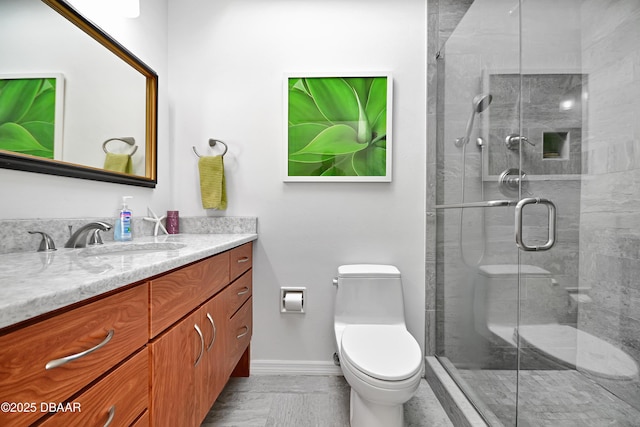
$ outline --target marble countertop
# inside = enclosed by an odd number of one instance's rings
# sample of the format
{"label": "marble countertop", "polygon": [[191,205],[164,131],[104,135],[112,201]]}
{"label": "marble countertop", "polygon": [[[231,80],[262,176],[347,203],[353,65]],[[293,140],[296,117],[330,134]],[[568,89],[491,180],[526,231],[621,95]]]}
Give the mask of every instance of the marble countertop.
{"label": "marble countertop", "polygon": [[[109,242],[97,248],[73,249],[61,248],[54,252],[29,252],[0,254],[0,329],[60,308],[151,277],[257,239],[257,234],[242,234],[183,234],[154,237],[141,237],[129,242]],[[116,252],[119,248],[136,250],[128,253]]]}

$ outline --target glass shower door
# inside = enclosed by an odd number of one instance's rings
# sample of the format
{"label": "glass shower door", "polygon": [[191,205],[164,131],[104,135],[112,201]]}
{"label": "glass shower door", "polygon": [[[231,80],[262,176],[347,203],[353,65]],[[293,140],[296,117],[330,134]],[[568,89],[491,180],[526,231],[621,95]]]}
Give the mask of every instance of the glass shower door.
{"label": "glass shower door", "polygon": [[493,426],[637,426],[640,415],[640,284],[640,66],[640,1],[564,0],[475,0],[440,51],[438,62],[437,133],[437,324],[436,355],[487,422]]}
{"label": "glass shower door", "polygon": [[[519,147],[527,142],[520,137],[521,80],[520,75],[520,26],[517,2],[510,0],[479,0],[472,4],[440,52],[438,63],[438,96],[437,163],[438,167],[437,222],[438,226],[437,271],[437,354],[441,362],[490,425],[516,426],[517,412],[517,388],[519,359],[517,330],[520,305],[519,280],[519,252],[514,242],[515,210],[520,198],[520,187],[523,180],[520,172]],[[531,235],[525,234],[525,243],[534,244]],[[536,209],[527,206],[524,213],[529,214]],[[506,149],[508,144],[519,149]]]}
{"label": "glass shower door", "polygon": [[[518,402],[518,426],[560,427],[582,425],[636,426],[640,417],[640,383],[638,379],[638,362],[640,358],[640,288],[637,281],[640,271],[640,185],[640,152],[638,118],[640,114],[640,2],[605,2],[594,0],[526,0],[519,5],[521,28],[521,115],[520,132],[530,143],[521,145],[518,157],[521,171],[528,176],[523,192],[554,201],[557,206],[557,243],[547,252],[520,252],[520,286]],[[546,231],[545,213],[543,209],[525,216],[523,227],[531,239],[544,240]],[[541,270],[536,278],[525,274],[525,266],[535,266]]]}

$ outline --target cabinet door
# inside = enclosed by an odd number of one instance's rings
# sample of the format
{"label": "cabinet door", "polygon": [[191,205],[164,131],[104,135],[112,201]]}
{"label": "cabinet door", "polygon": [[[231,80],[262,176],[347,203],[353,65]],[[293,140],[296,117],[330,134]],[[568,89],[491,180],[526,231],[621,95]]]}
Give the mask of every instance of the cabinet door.
{"label": "cabinet door", "polygon": [[228,327],[224,307],[224,299],[222,294],[218,294],[202,306],[199,310],[205,344],[204,354],[200,366],[196,367],[196,383],[199,387],[198,394],[199,407],[196,411],[198,415],[198,422],[202,422],[225,385],[228,378],[226,374],[224,361],[225,351],[225,332]]}
{"label": "cabinet door", "polygon": [[151,425],[155,427],[165,426],[170,427],[186,427],[195,425],[195,412],[196,405],[194,398],[196,390],[195,379],[195,367],[201,352],[203,341],[195,327],[200,330],[200,312],[196,311],[183,320],[179,322],[154,341],[149,344],[152,367],[151,374]]}

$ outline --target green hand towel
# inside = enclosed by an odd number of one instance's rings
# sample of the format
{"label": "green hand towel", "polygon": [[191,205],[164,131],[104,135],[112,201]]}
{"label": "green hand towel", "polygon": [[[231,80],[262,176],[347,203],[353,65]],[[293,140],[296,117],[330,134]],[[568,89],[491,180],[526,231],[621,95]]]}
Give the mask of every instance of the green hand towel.
{"label": "green hand towel", "polygon": [[131,155],[127,154],[107,153],[105,158],[104,169],[111,171],[125,173],[130,174],[133,172],[132,161]]}
{"label": "green hand towel", "polygon": [[198,164],[200,179],[200,183],[202,204],[205,209],[215,209],[222,210],[226,209],[227,205],[223,160],[223,156],[203,156],[199,158]]}

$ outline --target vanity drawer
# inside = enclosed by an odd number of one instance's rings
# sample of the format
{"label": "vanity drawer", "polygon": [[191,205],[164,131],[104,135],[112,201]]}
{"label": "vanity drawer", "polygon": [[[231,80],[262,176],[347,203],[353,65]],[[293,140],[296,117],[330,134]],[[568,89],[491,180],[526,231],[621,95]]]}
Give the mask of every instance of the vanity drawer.
{"label": "vanity drawer", "polygon": [[232,371],[250,342],[252,333],[252,298],[250,297],[245,303],[233,316],[230,320],[227,339],[227,367],[228,373]]}
{"label": "vanity drawer", "polygon": [[225,305],[227,318],[231,318],[244,303],[246,301],[252,296],[252,271],[246,272],[234,282],[224,291],[225,299]]}
{"label": "vanity drawer", "polygon": [[110,426],[129,426],[144,412],[148,405],[148,386],[149,382],[148,355],[146,348],[73,400],[70,405],[77,404],[78,411],[58,412],[40,425],[46,427],[62,426],[66,427],[103,426],[111,419]]}
{"label": "vanity drawer", "polygon": [[187,314],[196,307],[220,290],[229,283],[229,252],[224,252],[191,265],[165,275],[151,281],[150,286],[150,336],[153,338]]}
{"label": "vanity drawer", "polygon": [[132,423],[131,427],[148,427],[150,424],[149,415],[149,411],[145,411],[143,415],[133,424]]}
{"label": "vanity drawer", "polygon": [[252,267],[252,242],[249,242],[233,249],[229,251],[230,255],[230,267],[229,265],[230,280],[232,281],[238,277],[243,273]]}
{"label": "vanity drawer", "polygon": [[[39,406],[42,402],[62,402],[146,344],[148,337],[148,288],[146,283],[135,287],[6,334],[0,337],[0,402],[34,403]],[[20,413],[0,412],[0,425],[27,425],[43,415],[38,407],[36,412]]]}

